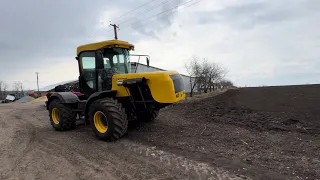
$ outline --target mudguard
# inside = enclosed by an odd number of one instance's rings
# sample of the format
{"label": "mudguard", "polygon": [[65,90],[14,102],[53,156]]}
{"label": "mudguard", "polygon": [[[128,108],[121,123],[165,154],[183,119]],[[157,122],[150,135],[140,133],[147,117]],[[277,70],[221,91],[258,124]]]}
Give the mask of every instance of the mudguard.
{"label": "mudguard", "polygon": [[71,92],[54,92],[49,98],[47,104],[47,111],[49,108],[50,102],[54,99],[58,98],[59,99],[61,103],[66,103],[70,104],[77,103],[79,100],[78,96]]}
{"label": "mudguard", "polygon": [[89,108],[92,102],[93,102],[98,99],[100,99],[106,97],[115,97],[117,93],[117,91],[115,90],[111,90],[107,91],[104,91],[98,92],[91,94],[86,103],[85,110],[85,115],[87,120]]}

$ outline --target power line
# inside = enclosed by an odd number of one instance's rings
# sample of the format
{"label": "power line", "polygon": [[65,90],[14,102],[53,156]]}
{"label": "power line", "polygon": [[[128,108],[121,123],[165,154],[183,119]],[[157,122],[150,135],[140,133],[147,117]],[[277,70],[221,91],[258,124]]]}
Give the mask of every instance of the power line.
{"label": "power line", "polygon": [[[151,21],[146,24],[143,25],[138,27],[139,28],[134,28],[137,29],[138,29],[154,22],[158,20],[157,19],[162,18],[167,16],[178,12],[178,9],[176,9],[176,10],[164,15],[165,16],[161,16],[156,19]],[[195,2],[183,7],[183,9],[187,7],[189,7],[198,3],[201,1],[202,1],[204,0],[199,0]],[[132,25],[138,22],[142,22],[140,21],[138,21],[129,25]],[[184,4],[188,3],[194,0],[189,0],[191,1],[188,1],[185,3]],[[160,13],[158,15],[163,13],[163,12],[167,12],[169,10],[164,11]],[[148,18],[146,19],[148,19],[152,18],[150,17]],[[183,5],[182,3],[180,6]],[[170,10],[172,9],[168,9]],[[126,25],[125,27],[127,27]]]}
{"label": "power line", "polygon": [[[167,0],[165,1],[164,1],[161,3],[155,6],[148,10],[141,13],[135,15],[135,16],[123,21],[117,24],[119,25],[129,21],[135,18],[136,16],[141,15],[147,12],[160,6],[172,0]],[[111,29],[108,31],[106,32],[110,32],[113,30]],[[151,2],[150,0],[148,3]]]}
{"label": "power line", "polygon": [[[195,0],[191,0],[186,2],[169,9],[161,12],[152,16],[149,17],[143,20],[137,21],[134,23],[132,23],[128,25],[127,25],[123,27],[128,27],[130,25],[134,25],[134,24],[151,18],[159,15],[169,11],[191,2]],[[189,7],[202,1],[204,0],[199,0],[195,2],[187,5],[182,8],[183,9]],[[135,29],[138,29],[147,25],[153,23],[158,19],[160,19],[158,18],[154,20],[149,22],[149,23],[142,25],[137,28],[133,28]],[[176,9],[176,10],[164,15],[165,16],[160,16],[160,18],[166,17],[167,16],[175,13],[178,12],[178,9]],[[112,31],[112,30],[111,28],[108,32]]]}
{"label": "power line", "polygon": [[121,28],[127,27],[127,26],[135,24],[146,20],[159,15],[169,11],[173,9],[175,9],[181,6],[191,2],[195,0],[190,0],[186,2],[185,2],[174,7],[161,12],[157,14],[151,16],[145,19],[137,21],[133,23],[123,27]]}
{"label": "power line", "polygon": [[161,3],[149,9],[148,10],[141,13],[135,15],[135,16],[123,21],[119,23],[119,25],[129,21],[135,18],[135,17],[143,14],[150,11],[151,10],[156,8],[172,0],[167,0],[165,1],[164,1]]}
{"label": "power line", "polygon": [[138,9],[156,0],[151,0],[149,1],[148,2],[141,5],[135,8],[134,9],[127,12],[112,20],[114,20],[118,19]]}

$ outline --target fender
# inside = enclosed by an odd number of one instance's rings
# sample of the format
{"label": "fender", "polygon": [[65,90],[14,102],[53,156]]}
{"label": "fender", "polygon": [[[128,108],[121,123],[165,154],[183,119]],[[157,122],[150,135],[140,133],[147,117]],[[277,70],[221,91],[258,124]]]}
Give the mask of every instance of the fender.
{"label": "fender", "polygon": [[61,103],[66,103],[71,104],[79,102],[79,100],[78,96],[71,92],[54,92],[49,98],[47,102],[47,107],[46,105],[47,110],[49,110],[49,106],[50,104],[53,99],[59,99]]}
{"label": "fender", "polygon": [[90,95],[86,103],[85,108],[85,117],[88,121],[88,113],[90,106],[95,100],[100,99],[106,97],[115,97],[117,93],[117,91],[115,90],[110,90],[106,91],[96,92]]}

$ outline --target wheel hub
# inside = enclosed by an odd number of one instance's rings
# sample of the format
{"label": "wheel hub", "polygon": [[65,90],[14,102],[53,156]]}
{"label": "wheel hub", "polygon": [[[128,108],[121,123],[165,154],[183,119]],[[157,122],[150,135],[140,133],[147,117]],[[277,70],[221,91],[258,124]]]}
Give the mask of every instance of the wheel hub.
{"label": "wheel hub", "polygon": [[59,113],[57,108],[53,108],[52,111],[52,119],[54,124],[59,124],[60,119],[59,118]]}
{"label": "wheel hub", "polygon": [[104,113],[100,111],[96,111],[98,112],[95,112],[93,119],[94,120],[94,124],[97,130],[101,133],[103,133],[107,132],[108,128],[108,122],[106,117]]}

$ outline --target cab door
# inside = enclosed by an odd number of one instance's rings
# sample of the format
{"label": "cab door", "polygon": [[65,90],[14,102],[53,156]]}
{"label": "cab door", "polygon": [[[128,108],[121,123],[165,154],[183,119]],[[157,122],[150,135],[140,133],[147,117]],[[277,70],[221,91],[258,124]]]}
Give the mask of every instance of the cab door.
{"label": "cab door", "polygon": [[79,56],[79,71],[80,69],[79,84],[80,91],[88,96],[89,96],[98,90],[97,87],[97,79],[96,64],[95,55],[93,51],[89,51],[87,52],[82,52]]}

